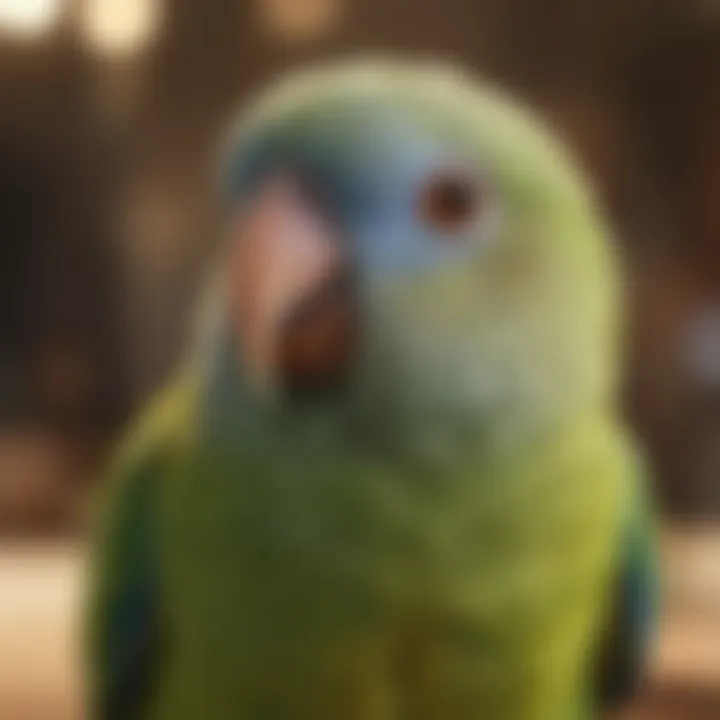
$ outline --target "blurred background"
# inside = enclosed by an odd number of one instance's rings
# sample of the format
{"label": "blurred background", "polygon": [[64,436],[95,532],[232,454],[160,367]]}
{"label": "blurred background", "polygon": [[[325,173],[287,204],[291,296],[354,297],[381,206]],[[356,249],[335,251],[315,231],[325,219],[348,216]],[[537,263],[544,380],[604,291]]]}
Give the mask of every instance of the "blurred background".
{"label": "blurred background", "polygon": [[513,89],[559,127],[595,181],[616,227],[629,279],[626,410],[651,459],[654,487],[664,513],[664,555],[668,579],[667,608],[650,687],[630,718],[685,720],[720,718],[720,3],[716,0],[177,0],[0,0],[0,717],[12,720],[75,720],[82,716],[73,637],[82,567],[83,512],[106,457],[128,417],[161,382],[180,354],[204,270],[219,240],[215,225],[214,164],[219,134],[238,105],[281,72],[310,59],[373,51],[438,56],[461,63]]}

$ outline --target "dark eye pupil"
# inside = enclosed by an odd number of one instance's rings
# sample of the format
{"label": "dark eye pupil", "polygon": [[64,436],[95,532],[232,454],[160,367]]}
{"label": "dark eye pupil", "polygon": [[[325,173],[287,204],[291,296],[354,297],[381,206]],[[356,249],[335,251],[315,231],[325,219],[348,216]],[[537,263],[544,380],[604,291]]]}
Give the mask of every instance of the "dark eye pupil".
{"label": "dark eye pupil", "polygon": [[449,175],[434,178],[425,189],[422,200],[422,211],[425,221],[444,230],[449,231],[460,229],[474,218],[480,206],[478,190],[469,179],[463,177]]}

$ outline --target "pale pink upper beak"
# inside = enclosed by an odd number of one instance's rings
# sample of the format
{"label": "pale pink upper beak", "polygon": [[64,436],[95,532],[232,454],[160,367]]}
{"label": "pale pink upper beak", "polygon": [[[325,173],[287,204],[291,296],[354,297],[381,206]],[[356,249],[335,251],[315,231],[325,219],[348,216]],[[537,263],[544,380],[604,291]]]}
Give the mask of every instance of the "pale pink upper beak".
{"label": "pale pink upper beak", "polygon": [[243,359],[249,369],[259,378],[266,378],[278,371],[280,338],[284,321],[295,307],[342,268],[344,260],[338,239],[327,222],[290,177],[277,177],[269,182],[252,201],[239,218],[234,231],[231,288],[232,314],[241,343]]}

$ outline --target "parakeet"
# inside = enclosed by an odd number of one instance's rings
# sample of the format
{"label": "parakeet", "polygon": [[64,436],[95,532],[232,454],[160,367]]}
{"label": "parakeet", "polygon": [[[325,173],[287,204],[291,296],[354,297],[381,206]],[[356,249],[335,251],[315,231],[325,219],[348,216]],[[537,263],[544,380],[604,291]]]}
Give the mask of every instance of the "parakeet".
{"label": "parakeet", "polygon": [[142,420],[120,455],[94,554],[89,608],[92,717],[110,720],[590,720],[630,692],[640,675],[657,608],[652,515],[638,451],[617,410],[622,292],[618,259],[594,194],[554,134],[529,110],[499,90],[455,68],[396,60],[364,60],[300,71],[267,92],[243,113],[223,151],[224,245],[211,313],[201,342]]}

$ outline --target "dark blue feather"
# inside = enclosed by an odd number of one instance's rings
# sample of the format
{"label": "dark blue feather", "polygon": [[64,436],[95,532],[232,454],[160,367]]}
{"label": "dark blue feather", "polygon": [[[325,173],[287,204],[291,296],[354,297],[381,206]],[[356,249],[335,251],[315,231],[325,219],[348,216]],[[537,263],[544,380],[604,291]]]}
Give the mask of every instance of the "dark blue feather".
{"label": "dark blue feather", "polygon": [[97,676],[95,684],[92,713],[94,720],[133,720],[141,716],[156,687],[162,643],[160,630],[157,545],[153,517],[154,485],[149,467],[140,472],[131,472],[122,478],[101,549],[102,569],[94,608],[93,653]]}
{"label": "dark blue feather", "polygon": [[639,507],[633,514],[632,520],[623,541],[622,558],[613,595],[611,612],[604,639],[599,666],[598,693],[601,706],[605,709],[614,709],[632,697],[643,678],[658,611],[658,567],[648,513],[646,507]]}

